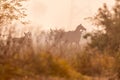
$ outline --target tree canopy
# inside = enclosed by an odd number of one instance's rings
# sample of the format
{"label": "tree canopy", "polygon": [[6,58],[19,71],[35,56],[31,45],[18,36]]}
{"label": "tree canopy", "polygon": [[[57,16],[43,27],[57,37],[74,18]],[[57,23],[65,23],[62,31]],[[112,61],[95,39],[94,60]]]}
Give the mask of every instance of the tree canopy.
{"label": "tree canopy", "polygon": [[18,20],[22,22],[23,24],[24,22],[22,21],[22,17],[23,19],[26,15],[25,12],[25,8],[23,8],[23,2],[27,0],[0,0],[0,26],[8,24],[15,20]]}
{"label": "tree canopy", "polygon": [[120,0],[115,0],[115,5],[111,8],[113,9],[109,9],[107,5],[105,3],[102,8],[99,8],[97,14],[93,17],[92,18],[93,23],[99,27],[99,26],[103,28],[105,30],[104,34],[102,31],[98,31],[92,34],[91,37],[91,43],[89,45],[94,48],[96,48],[101,51],[108,50],[113,52],[116,51],[116,52],[120,50]]}

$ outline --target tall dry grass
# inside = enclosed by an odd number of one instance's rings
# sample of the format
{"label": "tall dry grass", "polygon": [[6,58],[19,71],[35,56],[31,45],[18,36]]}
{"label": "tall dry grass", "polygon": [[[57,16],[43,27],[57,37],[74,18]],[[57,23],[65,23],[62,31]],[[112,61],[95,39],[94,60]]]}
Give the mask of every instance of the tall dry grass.
{"label": "tall dry grass", "polygon": [[[22,37],[18,38],[15,38],[10,35],[9,35],[7,40],[1,40],[0,43],[0,80],[52,80],[92,80],[97,77],[101,79],[102,80],[103,77],[106,77],[106,79],[118,79],[120,75],[119,74],[119,70],[120,66],[119,61],[119,52],[117,55],[113,56],[111,55],[106,51],[103,53],[100,52],[95,49],[93,49],[89,47],[82,48],[82,46],[76,46],[75,44],[69,45],[63,44],[55,41],[53,43],[49,37],[54,36],[47,33],[40,33],[40,36],[36,37],[36,39],[33,39],[32,37],[32,33],[25,33],[27,34]],[[46,37],[43,39],[44,38],[40,37],[44,35]],[[35,42],[38,44],[33,44]],[[35,40],[34,42],[32,41]]]}

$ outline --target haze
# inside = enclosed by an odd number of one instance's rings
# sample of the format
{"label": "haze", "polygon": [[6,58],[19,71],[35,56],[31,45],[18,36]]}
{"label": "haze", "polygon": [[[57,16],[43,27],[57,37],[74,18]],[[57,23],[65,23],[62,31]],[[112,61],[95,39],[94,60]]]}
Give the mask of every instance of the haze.
{"label": "haze", "polygon": [[84,18],[92,16],[98,11],[96,10],[104,4],[102,3],[106,3],[110,6],[113,5],[114,1],[115,0],[31,0],[27,6],[28,8],[28,17],[31,21],[33,25],[37,25],[42,27],[40,28],[47,30],[45,29],[56,28],[62,28],[66,30],[70,30],[75,29],[75,28],[78,24],[82,23],[86,28],[91,29],[90,24],[91,23],[89,23],[85,20],[84,19]]}

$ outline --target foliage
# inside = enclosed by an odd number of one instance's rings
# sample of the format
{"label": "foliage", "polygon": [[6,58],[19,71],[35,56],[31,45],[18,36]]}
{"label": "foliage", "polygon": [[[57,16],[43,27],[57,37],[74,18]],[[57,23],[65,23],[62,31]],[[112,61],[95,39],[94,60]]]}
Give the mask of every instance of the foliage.
{"label": "foliage", "polygon": [[87,51],[84,51],[80,53],[77,53],[77,56],[76,54],[74,59],[72,59],[72,61],[75,60],[74,61],[73,65],[76,70],[84,75],[97,77],[98,76],[108,76],[108,77],[114,74],[114,70],[115,58],[107,54],[99,54],[97,51],[96,53],[92,51],[94,53],[90,53],[87,49]]}
{"label": "foliage", "polygon": [[[93,24],[95,24],[98,30],[92,33],[89,33],[85,35],[87,36],[83,36],[86,38],[90,36],[91,40],[91,43],[88,43],[88,49],[93,50],[95,50],[91,53],[99,52],[97,53],[103,53],[101,54],[103,55],[107,54],[107,56],[102,56],[102,58],[104,59],[100,59],[100,61],[102,60],[102,62],[97,62],[97,57],[98,59],[100,58],[96,56],[96,57],[93,57],[95,61],[92,61],[96,63],[100,63],[96,65],[99,65],[98,68],[101,70],[99,71],[103,71],[103,69],[105,69],[105,64],[107,64],[106,67],[106,69],[111,70],[112,70],[111,75],[115,76],[111,78],[116,79],[120,79],[120,74],[119,76],[120,72],[119,70],[120,68],[120,56],[119,58],[120,54],[119,55],[120,51],[120,0],[115,0],[115,5],[111,8],[113,9],[109,9],[107,5],[105,3],[101,9],[100,7],[97,13],[94,17],[90,18],[92,20]],[[104,63],[104,66],[103,63],[104,62],[108,60],[105,59],[109,58],[107,59],[114,62],[111,62],[113,66],[111,67],[112,68],[108,67],[108,62]],[[111,54],[113,57],[113,59],[110,59]],[[102,55],[100,54],[98,54],[100,55]],[[103,64],[101,65],[99,64]],[[89,66],[91,67],[91,65]],[[93,69],[89,69],[91,70]],[[93,71],[95,71],[94,69]]]}
{"label": "foliage", "polygon": [[0,26],[9,24],[10,23],[15,20],[18,20],[24,23],[22,20],[22,17],[23,19],[26,15],[25,12],[25,8],[22,7],[24,1],[27,1],[25,0],[0,0]]}
{"label": "foliage", "polygon": [[92,19],[92,21],[93,21],[96,26],[97,24],[98,30],[99,28],[103,29],[99,31],[94,33],[91,35],[90,34],[91,38],[91,41],[90,46],[94,48],[96,48],[101,51],[108,50],[110,50],[111,53],[119,51],[120,47],[120,32],[119,34],[120,30],[120,1],[118,0],[116,0],[115,6],[112,8],[112,10],[109,9],[105,3],[103,7],[104,8],[99,8],[98,12],[97,13]]}
{"label": "foliage", "polygon": [[120,52],[118,52],[115,57],[115,66],[114,70],[116,73],[118,78],[120,79]]}
{"label": "foliage", "polygon": [[10,56],[11,54],[11,56],[18,53],[20,54],[21,53],[22,55],[22,52],[28,52],[26,53],[30,52],[34,52],[32,51],[33,49],[32,40],[32,36],[30,32],[26,33],[23,34],[25,35],[19,38],[13,37],[9,35],[8,36],[7,40],[0,40],[0,55],[6,55],[4,56],[9,55]]}
{"label": "foliage", "polygon": [[[87,38],[89,35],[91,38],[91,42],[87,48],[82,51],[81,51],[80,47],[77,47],[77,48],[73,46],[69,48],[62,44],[63,45],[57,45],[59,41],[59,40],[63,34],[64,30],[51,30],[51,32],[47,34],[44,32],[42,36],[48,37],[46,41],[45,39],[46,46],[42,46],[46,49],[44,50],[40,49],[41,45],[34,48],[38,48],[36,49],[32,49],[35,47],[33,47],[31,35],[28,34],[28,36],[26,35],[20,38],[14,38],[9,35],[7,40],[0,40],[0,80],[94,80],[87,76],[95,77],[98,76],[105,77],[109,77],[115,75],[113,74],[117,74],[117,76],[113,79],[118,79],[116,78],[120,76],[120,46],[120,32],[119,34],[120,28],[120,7],[119,0],[116,0],[116,3],[112,10],[109,10],[105,3],[104,7],[99,9],[98,13],[94,18],[93,20],[97,26],[99,26],[104,30],[97,30],[99,31],[92,33],[94,34],[88,34],[84,37]],[[26,16],[22,8],[22,2],[27,0],[0,0],[0,26],[10,23],[15,20],[20,20]],[[117,55],[112,56],[108,53],[114,53]],[[56,53],[60,53],[62,55],[60,55]],[[40,39],[44,37],[42,37],[38,38]],[[38,50],[39,51],[34,51],[34,50]]]}
{"label": "foliage", "polygon": [[81,79],[83,80],[84,78],[81,74],[75,71],[65,60],[55,57],[50,54],[46,53],[36,54],[27,54],[27,53],[22,56],[20,55],[22,54],[16,54],[16,55],[12,57],[8,57],[0,56],[3,59],[0,59],[0,64],[1,62],[0,69],[0,78],[3,80],[10,79],[14,79],[14,78],[18,79],[26,76],[31,77],[35,77],[37,75],[42,76],[40,75],[49,76],[55,76],[62,77],[68,79]]}
{"label": "foliage", "polygon": [[59,29],[53,30],[51,28],[49,35],[49,39],[53,41],[53,44],[59,44],[61,39],[63,36],[65,31],[63,29]]}

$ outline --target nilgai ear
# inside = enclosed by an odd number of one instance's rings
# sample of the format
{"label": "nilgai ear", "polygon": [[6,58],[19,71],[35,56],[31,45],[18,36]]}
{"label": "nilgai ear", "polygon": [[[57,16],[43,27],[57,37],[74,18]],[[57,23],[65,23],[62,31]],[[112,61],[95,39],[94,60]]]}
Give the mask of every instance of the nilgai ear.
{"label": "nilgai ear", "polygon": [[26,35],[28,34],[24,32],[25,37]]}
{"label": "nilgai ear", "polygon": [[51,27],[50,30],[51,31],[52,31]]}

